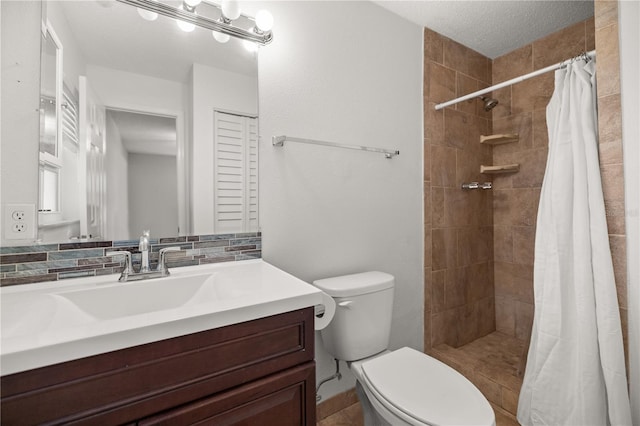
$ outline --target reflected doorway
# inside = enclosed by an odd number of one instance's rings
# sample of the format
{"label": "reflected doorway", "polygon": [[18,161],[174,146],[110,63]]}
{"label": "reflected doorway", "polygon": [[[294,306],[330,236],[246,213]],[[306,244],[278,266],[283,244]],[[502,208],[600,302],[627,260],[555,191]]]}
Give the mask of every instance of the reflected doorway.
{"label": "reflected doorway", "polygon": [[108,226],[112,240],[135,239],[145,230],[149,228],[152,237],[179,235],[178,190],[178,174],[177,155],[178,151],[176,118],[166,116],[119,110],[107,109],[106,137],[107,141],[106,157],[108,182],[107,187],[107,203],[109,207]]}

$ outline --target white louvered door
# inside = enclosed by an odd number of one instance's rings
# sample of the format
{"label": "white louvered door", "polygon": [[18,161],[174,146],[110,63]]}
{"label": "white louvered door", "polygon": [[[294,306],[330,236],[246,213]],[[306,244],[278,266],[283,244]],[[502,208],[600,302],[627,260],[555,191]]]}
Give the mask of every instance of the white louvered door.
{"label": "white louvered door", "polygon": [[214,128],[214,233],[225,233],[252,232],[258,231],[258,151],[257,118],[248,117],[215,111]]}

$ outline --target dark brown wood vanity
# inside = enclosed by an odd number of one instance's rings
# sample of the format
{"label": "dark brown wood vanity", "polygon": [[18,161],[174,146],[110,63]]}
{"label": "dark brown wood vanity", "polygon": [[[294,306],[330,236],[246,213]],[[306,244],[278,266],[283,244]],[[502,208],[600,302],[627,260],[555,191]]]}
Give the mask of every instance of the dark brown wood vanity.
{"label": "dark brown wood vanity", "polygon": [[313,307],[268,317],[35,369],[5,376],[0,379],[1,399],[1,424],[6,425],[60,424],[109,425],[122,424],[154,425],[158,424],[175,425],[201,424],[230,425],[315,425],[315,377]]}

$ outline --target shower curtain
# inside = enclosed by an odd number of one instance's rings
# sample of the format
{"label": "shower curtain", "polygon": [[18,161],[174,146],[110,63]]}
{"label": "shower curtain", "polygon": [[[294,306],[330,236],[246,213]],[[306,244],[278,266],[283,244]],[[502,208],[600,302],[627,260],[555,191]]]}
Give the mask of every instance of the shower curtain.
{"label": "shower curtain", "polygon": [[595,62],[578,58],[564,68],[556,71],[554,92],[547,108],[547,121],[549,136],[549,151],[539,204],[535,244],[534,277],[535,315],[525,374],[518,407],[518,421],[524,425],[631,425],[621,328],[607,228],[598,158],[595,83]]}

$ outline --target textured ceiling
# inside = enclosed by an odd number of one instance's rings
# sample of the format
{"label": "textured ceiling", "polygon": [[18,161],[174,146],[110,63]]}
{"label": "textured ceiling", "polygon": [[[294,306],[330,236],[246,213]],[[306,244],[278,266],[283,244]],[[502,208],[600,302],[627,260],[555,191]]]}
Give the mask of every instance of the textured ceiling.
{"label": "textured ceiling", "polygon": [[499,0],[488,1],[480,0],[471,1],[455,0],[373,0],[377,4],[410,21],[433,30],[477,51],[486,56],[493,59],[565,27],[593,16],[594,5],[592,0],[574,0],[570,1],[550,0],[519,0],[515,1]]}

